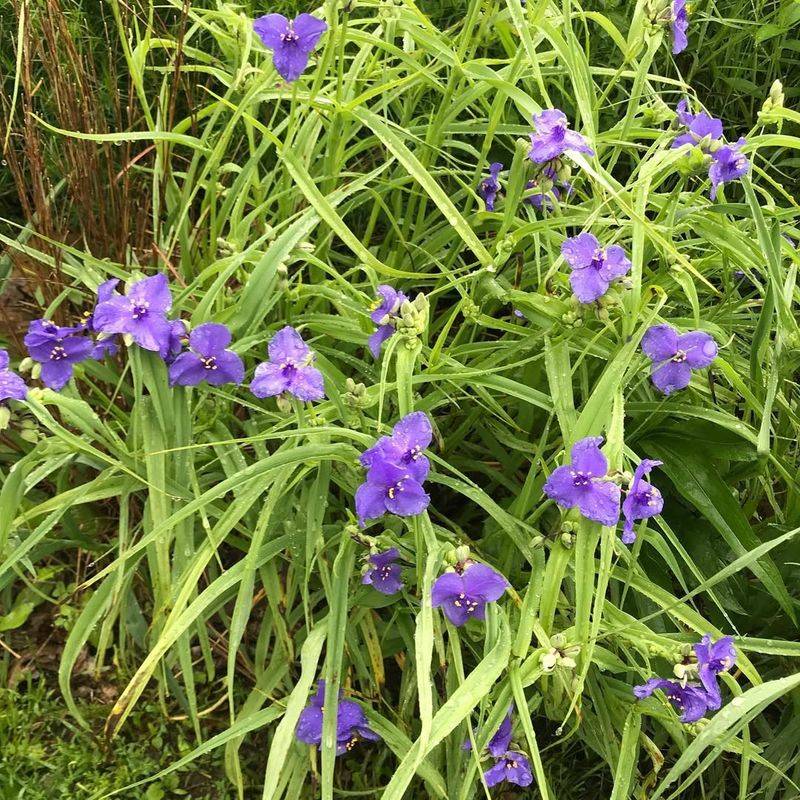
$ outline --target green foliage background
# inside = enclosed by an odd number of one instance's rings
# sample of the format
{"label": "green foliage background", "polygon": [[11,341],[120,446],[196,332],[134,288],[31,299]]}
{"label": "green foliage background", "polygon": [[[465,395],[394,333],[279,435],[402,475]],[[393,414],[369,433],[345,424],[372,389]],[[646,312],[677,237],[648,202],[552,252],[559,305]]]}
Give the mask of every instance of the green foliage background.
{"label": "green foliage background", "polygon": [[[178,312],[195,325],[212,319],[229,325],[250,370],[263,356],[267,339],[287,322],[303,329],[325,375],[329,401],[289,411],[234,387],[168,390],[162,362],[133,348],[116,361],[85,363],[65,392],[36,391],[15,413],[0,445],[0,638],[13,734],[2,755],[36,798],[39,772],[19,753],[96,746],[132,765],[102,776],[69,771],[84,759],[52,758],[58,779],[78,796],[142,796],[147,787],[124,787],[157,774],[155,793],[274,798],[486,797],[478,755],[513,699],[517,708],[516,740],[535,762],[535,789],[502,791],[510,798],[791,798],[799,795],[798,544],[798,220],[797,3],[694,5],[688,51],[674,60],[643,4],[476,0],[426,5],[404,0],[328,2],[315,12],[331,25],[304,78],[287,89],[251,31],[251,18],[272,8],[203,3],[57,5],[45,0],[7,7],[1,23],[8,170],[3,176],[3,338],[17,355],[26,320],[46,313],[66,322],[88,307],[101,280],[167,271]],[[409,565],[402,599],[386,600],[358,582],[363,549],[350,535],[359,453],[411,408],[427,411],[436,426],[429,514],[368,529],[401,547]],[[604,433],[612,469],[631,469],[644,456],[665,461],[653,478],[666,497],[665,509],[627,549],[614,530],[581,521],[574,536],[562,537],[562,513],[542,496],[542,484],[575,439]],[[724,707],[705,723],[686,728],[663,700],[634,703],[630,686],[670,668],[702,633],[735,634],[739,668],[724,677]],[[597,159],[578,160],[570,201],[545,216],[520,203],[528,170],[524,149],[532,112],[558,105],[595,145]],[[752,174],[711,204],[706,183],[670,145],[674,105],[686,94],[723,118],[729,139],[747,135]],[[448,550],[463,543],[505,574],[514,587],[481,624],[453,630],[426,600]],[[361,702],[383,741],[336,760],[331,745],[314,754],[292,738],[296,720],[319,676]],[[659,320],[712,333],[721,355],[686,391],[666,399],[654,392],[637,342]],[[634,261],[630,286],[597,309],[573,306],[559,244],[584,229],[623,246]],[[369,304],[380,281],[428,296],[430,324],[412,348],[395,336],[377,363],[365,352]],[[474,188],[493,159],[513,171],[496,213],[485,213]],[[556,636],[579,649],[576,667],[543,674],[540,662]],[[76,687],[86,681],[112,684],[105,728]],[[63,743],[24,721],[67,713]],[[774,79],[785,81],[786,107],[758,116]],[[55,651],[51,673],[40,663],[43,646]],[[164,752],[137,746],[158,735]]]}

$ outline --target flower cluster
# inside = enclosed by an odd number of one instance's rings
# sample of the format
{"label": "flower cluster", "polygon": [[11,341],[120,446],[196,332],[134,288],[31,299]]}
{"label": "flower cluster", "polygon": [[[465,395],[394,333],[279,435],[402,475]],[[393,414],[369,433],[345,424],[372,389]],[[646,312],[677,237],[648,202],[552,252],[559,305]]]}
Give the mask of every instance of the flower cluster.
{"label": "flower cluster", "polygon": [[[341,690],[339,695],[336,726],[337,756],[350,751],[362,740],[376,741],[381,738],[370,728],[364,712],[360,706],[353,701],[343,699]],[[310,703],[301,713],[295,732],[296,738],[303,743],[320,746],[322,739],[322,735],[324,715],[325,681],[319,679],[317,691]]]}
{"label": "flower cluster", "polygon": [[[717,679],[718,675],[729,670],[736,662],[736,653],[732,637],[723,637],[713,643],[710,635],[704,635],[700,643],[693,645],[695,662],[686,664],[679,664],[676,668],[680,680],[673,680],[658,678],[650,678],[645,684],[634,687],[633,691],[635,696],[640,699],[648,697],[657,690],[661,690],[676,710],[680,712],[680,720],[685,723],[695,722],[704,716],[707,712],[719,709],[722,703],[720,690]],[[697,675],[698,681],[690,681],[689,676]]]}
{"label": "flower cluster", "polygon": [[673,140],[671,147],[678,148],[686,145],[698,148],[700,152],[707,156],[708,175],[712,184],[710,194],[712,200],[716,199],[719,186],[739,179],[749,172],[750,163],[742,149],[747,143],[745,138],[740,138],[734,143],[724,143],[723,138],[723,127],[721,121],[702,112],[694,114],[689,111],[686,99],[680,101],[676,109],[677,119],[687,129]]}
{"label": "flower cluster", "polygon": [[660,514],[663,509],[663,499],[659,490],[642,479],[661,461],[645,459],[637,467],[631,480],[626,497],[620,510],[621,489],[608,472],[608,462],[600,448],[604,437],[587,437],[576,442],[571,449],[571,463],[555,468],[543,486],[544,493],[559,505],[567,509],[577,508],[583,517],[610,527],[618,524],[621,510],[625,520],[622,537],[623,543],[630,544],[636,539],[633,529],[635,521]]}
{"label": "flower cluster", "polygon": [[369,338],[368,346],[374,358],[379,358],[383,343],[394,335],[401,306],[408,299],[402,291],[398,291],[389,285],[383,284],[377,287],[377,297],[370,314],[370,318],[378,327]]}
{"label": "flower cluster", "polygon": [[405,517],[418,515],[427,508],[430,499],[423,486],[431,465],[423,452],[430,444],[432,437],[432,430],[430,421],[424,412],[412,412],[396,424],[391,435],[381,437],[375,445],[363,453],[360,458],[361,463],[367,470],[366,479],[356,491],[355,502],[360,526],[365,527],[368,521],[380,518],[387,512]]}

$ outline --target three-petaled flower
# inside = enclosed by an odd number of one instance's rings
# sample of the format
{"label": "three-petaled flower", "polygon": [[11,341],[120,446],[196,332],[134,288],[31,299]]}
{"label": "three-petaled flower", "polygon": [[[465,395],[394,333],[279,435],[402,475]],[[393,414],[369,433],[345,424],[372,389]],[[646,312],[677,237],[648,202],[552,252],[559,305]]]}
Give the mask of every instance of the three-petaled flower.
{"label": "three-petaled flower", "polygon": [[503,168],[503,164],[499,162],[494,162],[490,165],[489,176],[481,181],[478,190],[478,195],[484,200],[487,211],[494,211],[494,204],[497,196],[501,189],[499,181],[499,173]]}
{"label": "three-petaled flower", "polygon": [[462,627],[470,618],[485,620],[485,611],[487,603],[496,601],[501,597],[510,584],[502,575],[487,565],[471,562],[457,566],[458,571],[445,572],[434,583],[432,590],[432,607],[442,607],[445,615],[452,624]]}
{"label": "three-petaled flower", "polygon": [[35,320],[30,323],[29,330],[23,340],[32,359],[41,364],[41,379],[44,384],[55,391],[62,389],[72,377],[74,365],[92,357],[94,346],[90,338],[86,334],[83,326],[69,327],[61,327],[48,320]]}
{"label": "three-petaled flower", "polygon": [[274,396],[287,392],[303,401],[317,401],[325,398],[324,381],[321,371],[312,365],[314,355],[297,331],[290,326],[286,326],[273,336],[268,345],[269,361],[258,364],[249,390],[257,397],[262,398]]}
{"label": "three-petaled flower", "polygon": [[746,139],[742,137],[737,142],[724,145],[713,152],[708,174],[712,184],[710,195],[711,199],[715,201],[719,186],[737,180],[747,174],[750,168],[750,163],[747,157],[740,149],[746,144]]}
{"label": "three-petaled flower", "polygon": [[[351,751],[360,740],[378,741],[380,737],[370,728],[364,712],[360,706],[353,701],[343,699],[341,690],[339,694],[336,727],[337,731],[336,738],[337,742],[336,751],[337,756]],[[298,740],[308,744],[321,745],[324,715],[325,681],[319,680],[317,691],[308,706],[302,711],[297,724],[295,734]]]}
{"label": "three-petaled flower", "polygon": [[244,377],[244,365],[239,355],[227,348],[231,341],[231,333],[225,325],[214,323],[204,323],[191,331],[189,338],[190,351],[179,354],[169,367],[170,385],[193,386],[205,381],[216,386],[228,383],[240,384]]}
{"label": "three-petaled flower", "polygon": [[733,643],[733,637],[727,636],[713,642],[710,635],[706,634],[702,637],[701,642],[694,645],[694,652],[697,659],[699,678],[709,697],[709,709],[715,710],[721,707],[721,696],[716,676],[729,670],[736,662],[736,653]]}
{"label": "three-petaled flower", "polygon": [[678,104],[676,108],[677,117],[681,124],[685,126],[687,130],[675,138],[671,144],[671,148],[678,148],[685,145],[698,146],[705,152],[709,152],[711,144],[721,139],[723,132],[723,126],[721,120],[702,112],[696,114],[689,112],[687,99],[683,99]]}
{"label": "three-petaled flower", "polygon": [[256,19],[253,24],[254,30],[264,45],[273,51],[273,63],[276,70],[287,82],[294,82],[303,72],[307,66],[310,54],[314,49],[319,39],[328,27],[326,22],[306,13],[298,15],[293,21],[278,13],[271,13]]}
{"label": "three-petaled flower", "polygon": [[567,239],[562,243],[561,250],[562,254],[572,270],[569,278],[571,286],[576,297],[581,303],[589,303],[597,300],[607,292],[612,282],[626,275],[631,267],[631,263],[626,256],[623,248],[617,245],[611,245],[606,248],[602,248],[597,238],[590,233],[584,232],[575,237]]}
{"label": "three-petaled flower", "polygon": [[692,370],[708,367],[716,357],[718,350],[716,343],[710,335],[703,331],[693,331],[681,334],[667,323],[650,327],[643,336],[641,344],[642,350],[652,361],[651,377],[655,386],[666,395],[689,386]]}
{"label": "three-petaled flower", "polygon": [[575,443],[571,450],[571,463],[555,469],[548,478],[543,488],[544,493],[563,507],[570,508],[577,507],[581,514],[588,519],[610,526],[616,525],[619,519],[620,510],[619,506],[621,493],[618,485],[606,479],[609,464],[600,449],[604,437],[587,437]]}
{"label": "three-petaled flower", "polygon": [[408,299],[402,291],[398,291],[386,284],[381,284],[377,288],[376,304],[370,312],[370,318],[378,327],[369,338],[368,346],[374,358],[379,358],[383,343],[395,333],[395,325],[400,307]]}
{"label": "three-petaled flower", "polygon": [[368,558],[369,567],[362,577],[362,583],[371,586],[382,594],[389,595],[395,594],[403,588],[402,573],[402,567],[398,562],[400,554],[397,548],[391,548],[385,551],[371,554]]}
{"label": "three-petaled flower", "polygon": [[548,162],[568,152],[578,152],[591,156],[595,153],[582,135],[569,129],[566,115],[558,109],[547,109],[533,116],[535,133],[530,134],[531,146],[528,157],[535,163],[540,164]]}
{"label": "three-petaled flower", "polygon": [[654,467],[661,466],[662,462],[658,460],[643,459],[635,470],[630,486],[622,505],[622,510],[625,521],[621,541],[626,544],[632,544],[636,539],[634,528],[635,521],[652,517],[661,513],[664,503],[660,490],[643,479]]}
{"label": "three-petaled flower", "polygon": [[708,694],[702,686],[659,678],[651,678],[645,684],[634,687],[633,692],[638,699],[643,699],[652,695],[655,690],[660,689],[676,710],[680,712],[680,720],[685,723],[695,722],[704,716],[710,707],[710,699]]}

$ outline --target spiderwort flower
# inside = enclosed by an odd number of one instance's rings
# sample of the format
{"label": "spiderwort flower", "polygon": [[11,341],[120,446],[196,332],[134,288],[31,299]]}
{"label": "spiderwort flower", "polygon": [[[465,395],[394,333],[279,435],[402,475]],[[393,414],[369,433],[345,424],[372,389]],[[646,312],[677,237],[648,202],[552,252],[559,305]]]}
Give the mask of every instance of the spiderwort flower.
{"label": "spiderwort flower", "polygon": [[531,146],[528,157],[535,163],[540,164],[548,162],[570,151],[584,153],[592,157],[595,153],[582,135],[569,129],[566,115],[558,109],[547,109],[533,116],[535,133],[530,134]]}
{"label": "spiderwort flower", "polygon": [[312,365],[314,354],[296,330],[290,326],[286,326],[273,336],[268,345],[269,361],[258,364],[249,390],[257,397],[262,398],[274,396],[286,392],[304,401],[317,401],[325,398],[324,380],[321,372]]}
{"label": "spiderwort flower", "polygon": [[244,378],[244,364],[238,354],[227,348],[231,341],[231,333],[225,325],[214,323],[205,323],[192,330],[189,339],[190,351],[179,354],[169,368],[170,385],[195,386],[203,381],[216,386],[228,383],[240,384]]}
{"label": "spiderwort flower", "polygon": [[478,195],[484,200],[487,211],[494,211],[494,206],[495,200],[501,188],[498,178],[500,172],[503,168],[503,164],[499,162],[494,162],[490,165],[489,176],[482,181],[478,189]]}
{"label": "spiderwort flower", "polygon": [[608,461],[599,449],[604,437],[587,437],[575,443],[571,450],[571,464],[556,468],[548,478],[543,488],[545,494],[563,507],[570,508],[577,507],[585,518],[610,526],[616,525],[619,519],[620,488],[614,483],[605,479],[608,469]]}
{"label": "spiderwort flower", "polygon": [[607,292],[612,281],[626,275],[631,267],[631,263],[627,258],[623,249],[616,244],[603,249],[596,237],[588,232],[584,232],[575,237],[567,239],[562,243],[561,250],[563,256],[571,268],[570,283],[576,298],[582,303],[589,303],[597,300]]}
{"label": "spiderwort flower", "polygon": [[717,355],[718,349],[715,341],[708,333],[701,331],[693,331],[680,335],[678,331],[668,324],[659,324],[648,329],[644,335],[641,344],[642,350],[652,361],[651,377],[655,386],[666,395],[686,387],[690,384],[692,370],[708,367]]}
{"label": "spiderwort flower", "polygon": [[688,130],[675,138],[671,144],[671,148],[678,148],[684,145],[700,146],[704,152],[708,152],[711,143],[721,139],[723,132],[722,121],[703,112],[695,114],[688,111],[688,102],[684,99],[678,103],[676,110],[678,119]]}
{"label": "spiderwort flower", "polygon": [[430,468],[430,462],[423,452],[430,444],[432,439],[432,426],[426,413],[418,411],[409,413],[394,426],[391,436],[382,436],[375,445],[364,452],[360,457],[361,465],[369,469],[379,462],[387,462],[395,464],[408,472],[410,476],[420,483],[426,479]]}
{"label": "spiderwort flower", "polygon": [[483,773],[487,786],[492,787],[504,781],[523,787],[531,785],[533,778],[529,759],[525,754],[515,751],[507,751],[497,759],[493,767]]}
{"label": "spiderwort flower", "polygon": [[388,461],[378,459],[369,468],[365,482],[358,487],[355,497],[356,510],[361,527],[365,527],[368,520],[380,518],[387,512],[403,517],[415,516],[423,512],[431,500],[419,480],[415,479],[409,470]]}
{"label": "spiderwort flower", "polygon": [[688,44],[687,32],[688,28],[688,16],[686,6],[686,0],[673,0],[671,7],[671,28],[673,40],[673,46],[672,50],[673,54],[678,54],[685,50]]}
{"label": "spiderwort flower", "polygon": [[699,686],[691,684],[683,684],[676,681],[658,678],[649,679],[645,684],[633,688],[634,695],[639,699],[643,699],[652,695],[655,690],[660,689],[677,711],[681,712],[680,720],[685,723],[695,722],[704,716],[711,706],[709,696],[705,689]]}
{"label": "spiderwort flower", "polygon": [[100,298],[92,316],[92,326],[96,332],[108,334],[128,334],[136,344],[145,349],[160,352],[168,347],[171,325],[165,316],[173,304],[166,276],[161,273],[134,283],[128,290],[126,295],[120,295],[113,291],[113,287],[104,293],[105,299]]}
{"label": "spiderwort flower", "polygon": [[94,346],[89,337],[81,333],[82,327],[74,329],[58,327],[45,320],[35,320],[30,324],[28,333],[24,339],[30,357],[41,364],[41,379],[44,384],[55,391],[61,390],[72,377],[74,365],[92,357]]}
{"label": "spiderwort flower", "polygon": [[712,153],[712,159],[708,173],[712,183],[710,194],[712,200],[716,199],[718,187],[726,183],[737,180],[749,172],[750,163],[745,154],[741,152],[741,148],[746,144],[746,138],[740,138],[736,143],[724,145]]}
{"label": "spiderwort flower", "polygon": [[27,395],[27,386],[22,378],[9,368],[9,357],[6,349],[0,349],[0,406],[6,401],[11,399],[18,400],[24,400]]}
{"label": "spiderwort flower", "polygon": [[643,476],[648,475],[653,468],[662,465],[662,461],[647,459],[643,459],[635,470],[630,486],[622,506],[622,510],[625,521],[621,539],[624,544],[632,544],[636,539],[634,524],[636,520],[646,519],[661,513],[664,503],[661,493],[656,487],[643,480]]}
{"label": "spiderwort flower", "polygon": [[400,554],[397,548],[391,548],[382,552],[371,554],[368,558],[369,568],[362,578],[362,584],[370,585],[378,591],[386,595],[393,595],[400,591],[404,585],[401,577],[402,567],[398,562]]}
{"label": "spiderwort flower", "polygon": [[472,618],[481,620],[485,619],[486,603],[498,600],[510,584],[503,576],[487,565],[471,562],[462,567],[461,571],[446,572],[437,579],[432,588],[432,607],[442,606],[445,615],[451,623],[459,628]]}
{"label": "spiderwort flower", "polygon": [[733,637],[723,637],[713,643],[710,635],[704,635],[700,643],[694,645],[694,650],[698,663],[698,675],[709,698],[709,709],[715,710],[721,707],[721,696],[716,676],[729,670],[736,662],[736,652],[733,646]]}
{"label": "spiderwort flower", "polygon": [[262,16],[254,21],[253,28],[265,46],[273,51],[273,63],[276,70],[287,82],[294,82],[307,67],[310,54],[314,49],[319,39],[328,27],[325,22],[305,13],[299,15],[293,20],[289,20],[278,12]]}
{"label": "spiderwort flower", "polygon": [[383,342],[390,338],[395,332],[395,325],[401,305],[408,299],[403,292],[398,291],[387,284],[378,285],[376,303],[370,314],[370,319],[379,326],[368,340],[368,345],[373,357],[377,359],[380,355]]}
{"label": "spiderwort flower", "polygon": [[487,745],[487,749],[492,756],[499,757],[508,751],[512,735],[512,720],[514,707],[513,703],[509,708],[506,716],[497,731],[492,737]]}
{"label": "spiderwort flower", "polygon": [[[364,712],[358,704],[352,701],[343,699],[341,690],[339,696],[337,718],[337,756],[350,751],[361,740],[377,741],[381,738],[370,728]],[[295,732],[296,737],[299,741],[309,744],[320,745],[322,740],[325,691],[325,680],[319,680],[317,691],[310,703],[301,713]]]}

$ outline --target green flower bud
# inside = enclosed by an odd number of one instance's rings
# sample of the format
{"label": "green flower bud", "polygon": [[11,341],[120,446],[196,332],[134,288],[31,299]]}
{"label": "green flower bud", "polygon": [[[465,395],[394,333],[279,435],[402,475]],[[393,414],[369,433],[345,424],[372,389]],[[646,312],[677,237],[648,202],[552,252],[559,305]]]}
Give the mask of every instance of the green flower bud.
{"label": "green flower bud", "polygon": [[0,431],[4,430],[8,428],[11,416],[11,411],[7,406],[0,404]]}

